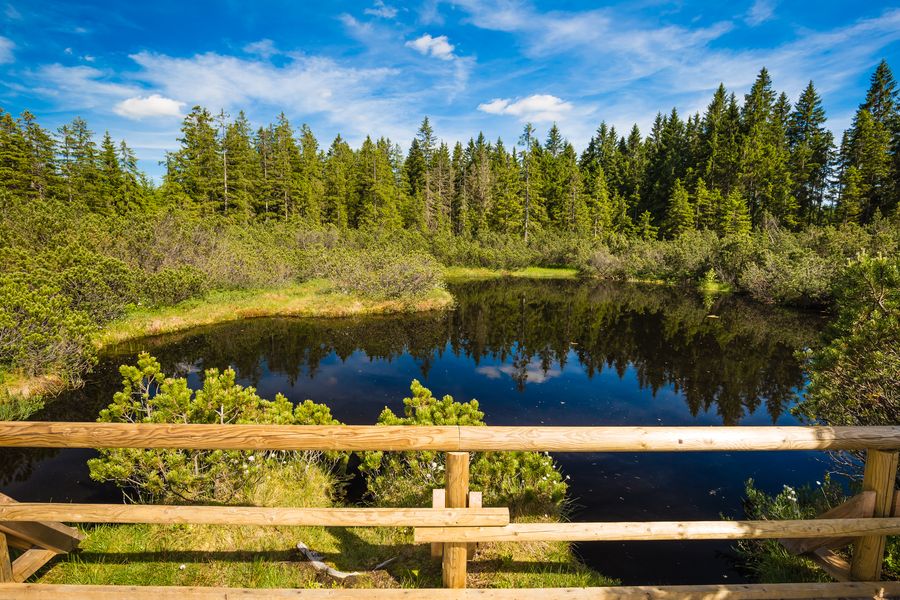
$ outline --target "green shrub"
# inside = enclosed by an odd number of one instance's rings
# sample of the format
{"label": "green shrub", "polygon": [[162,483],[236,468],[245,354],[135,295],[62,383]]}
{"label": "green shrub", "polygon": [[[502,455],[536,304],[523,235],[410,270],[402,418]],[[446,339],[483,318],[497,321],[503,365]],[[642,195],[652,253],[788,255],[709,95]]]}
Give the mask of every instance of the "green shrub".
{"label": "green shrub", "polygon": [[423,296],[443,286],[442,268],[432,256],[420,253],[402,253],[389,248],[381,248],[372,251],[332,250],[321,256],[320,263],[316,271],[317,276],[329,279],[339,291],[346,293],[357,293],[374,298],[394,299],[399,298],[415,298]]}
{"label": "green shrub", "polygon": [[0,364],[12,367],[30,376],[53,374],[70,383],[78,382],[82,372],[95,362],[95,353],[90,340],[96,328],[91,318],[84,312],[73,309],[70,298],[57,287],[47,284],[34,284],[28,275],[18,273],[0,277]]}
{"label": "green shrub", "polygon": [[[147,353],[141,353],[136,366],[123,365],[120,369],[123,379],[123,389],[115,394],[113,402],[99,414],[99,422],[240,424],[253,423],[321,425],[339,424],[332,418],[328,408],[308,401],[296,407],[281,394],[271,401],[260,398],[254,388],[235,384],[235,370],[207,369],[202,389],[192,391],[184,378],[165,378],[159,363]],[[91,478],[98,481],[112,481],[140,500],[191,502],[247,502],[254,486],[265,474],[268,467],[297,459],[298,455],[279,452],[220,450],[151,449],[101,449],[99,458],[88,460]]]}
{"label": "green shrub", "polygon": [[69,244],[38,253],[28,253],[20,249],[0,252],[0,270],[25,275],[32,285],[47,285],[56,288],[69,299],[73,309],[81,311],[88,315],[99,325],[122,316],[127,305],[135,302],[137,273],[122,261],[92,251],[79,244]]}
{"label": "green shrub", "polygon": [[[483,491],[485,505],[508,506],[513,514],[559,515],[568,487],[548,454],[532,452],[477,452],[472,455],[470,465],[470,485],[472,489]],[[417,452],[362,452],[362,469],[372,498],[377,504],[389,506],[424,506],[430,503],[432,489],[444,487],[444,453],[431,451]],[[415,379],[411,385],[412,397],[404,399],[404,417],[399,417],[386,407],[377,420],[379,425],[461,425],[484,426],[483,415],[476,400],[465,403],[455,402],[449,394],[440,399],[436,398]]]}
{"label": "green shrub", "polygon": [[822,421],[831,425],[894,425],[900,422],[900,258],[874,257],[863,254],[850,262],[835,286],[837,302],[837,317],[827,331],[823,346],[808,354],[809,383],[805,396],[795,411],[811,420]]}
{"label": "green shrub", "polygon": [[139,287],[141,297],[143,302],[150,307],[158,307],[174,305],[191,298],[203,296],[208,290],[207,280],[205,275],[194,267],[188,266],[170,267],[157,272],[147,275]]}

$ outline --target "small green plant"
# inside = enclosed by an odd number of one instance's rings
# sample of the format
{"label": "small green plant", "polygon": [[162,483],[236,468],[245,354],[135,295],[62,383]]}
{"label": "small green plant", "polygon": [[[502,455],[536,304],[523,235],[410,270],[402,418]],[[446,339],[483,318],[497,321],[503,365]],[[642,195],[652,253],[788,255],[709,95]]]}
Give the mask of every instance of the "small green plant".
{"label": "small green plant", "polygon": [[[771,495],[757,488],[752,478],[746,482],[745,489],[744,511],[747,518],[753,520],[813,519],[824,512],[844,502],[846,498],[842,487],[827,476],[822,482],[816,482],[816,486],[806,486],[795,488],[785,485],[778,493]],[[764,583],[829,581],[828,576],[809,559],[791,554],[778,540],[768,539],[764,540],[742,540],[737,543],[737,550],[743,566],[756,580]]]}
{"label": "small green plant", "polygon": [[[548,454],[533,452],[478,452],[473,454],[470,464],[470,484],[472,489],[483,491],[485,505],[509,506],[511,511],[518,515],[531,514],[559,516],[568,486]],[[369,494],[377,504],[392,506],[420,506],[429,504],[432,489],[444,487],[445,469],[443,453],[431,451],[397,453],[363,452],[361,468],[367,481]],[[411,385],[412,396],[404,399],[404,417],[399,417],[386,407],[377,420],[379,425],[459,425],[480,426],[485,424],[477,400],[461,403],[446,395],[442,398],[437,398],[415,379]]]}
{"label": "small green plant", "polygon": [[[99,422],[243,424],[249,423],[338,425],[326,407],[307,401],[296,407],[280,393],[271,401],[260,398],[253,387],[244,387],[236,383],[234,370],[207,369],[202,389],[192,391],[185,378],[166,378],[159,363],[147,353],[141,353],[136,366],[124,365],[120,368],[123,379],[123,389],[115,394],[113,402],[99,414]],[[248,499],[255,485],[265,476],[267,467],[298,459],[298,455],[272,452],[218,450],[149,449],[102,449],[99,457],[88,462],[91,478],[100,481],[112,481],[140,500],[195,502],[242,502]]]}

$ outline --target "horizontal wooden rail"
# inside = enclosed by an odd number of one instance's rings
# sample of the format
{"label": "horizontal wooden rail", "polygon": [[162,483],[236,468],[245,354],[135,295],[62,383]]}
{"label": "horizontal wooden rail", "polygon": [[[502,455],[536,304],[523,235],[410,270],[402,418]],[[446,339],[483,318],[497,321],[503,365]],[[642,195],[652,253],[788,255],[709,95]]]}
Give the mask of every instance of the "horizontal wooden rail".
{"label": "horizontal wooden rail", "polygon": [[900,449],[900,426],[865,427],[532,427],[424,426],[302,426],[280,425],[152,424],[49,422],[0,422],[0,447],[87,448],[183,448],[187,449],[393,451],[429,450],[438,451],[542,451],[565,452],[654,452]]}
{"label": "horizontal wooden rail", "polygon": [[731,540],[835,537],[839,536],[856,537],[868,535],[900,535],[900,518],[820,519],[778,521],[664,521],[592,523],[515,523],[501,527],[428,527],[415,529],[414,539],[417,543],[436,542],[543,542],[556,541],[585,542],[657,540]]}
{"label": "horizontal wooden rail", "polygon": [[472,526],[499,527],[509,524],[508,508],[458,508],[454,509],[412,508],[294,508],[272,507],[145,505],[50,503],[23,503],[0,505],[0,521],[59,521],[77,523],[136,523],[181,524],[317,526],[366,527],[378,526],[398,527],[443,527]]}
{"label": "horizontal wooden rail", "polygon": [[516,523],[501,527],[458,527],[416,528],[413,540],[418,543],[439,542],[515,542],[538,541],[586,541],[752,539],[806,538],[843,536],[854,537],[873,535],[900,535],[900,518],[855,518],[841,519],[734,521],[686,521],[562,523]]}
{"label": "horizontal wooden rail", "polygon": [[271,589],[156,586],[119,586],[32,584],[0,584],[0,599],[14,598],[28,600],[163,600],[434,600],[656,600],[789,600],[893,597],[900,594],[900,582],[853,582],[849,583],[823,583],[703,585],[520,589]]}

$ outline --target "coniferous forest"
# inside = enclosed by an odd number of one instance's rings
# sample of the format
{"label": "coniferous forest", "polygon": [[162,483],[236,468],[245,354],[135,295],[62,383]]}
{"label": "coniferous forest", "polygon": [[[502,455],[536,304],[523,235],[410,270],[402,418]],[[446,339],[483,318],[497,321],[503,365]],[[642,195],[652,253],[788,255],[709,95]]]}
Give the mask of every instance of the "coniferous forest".
{"label": "coniferous forest", "polygon": [[866,223],[893,214],[900,198],[900,133],[897,83],[886,61],[880,63],[849,129],[837,140],[829,129],[821,97],[811,81],[797,99],[778,92],[766,69],[761,70],[749,92],[740,96],[720,85],[703,113],[681,116],[676,109],[657,115],[649,132],[641,132],[636,125],[626,132],[602,122],[580,154],[554,124],[543,137],[528,123],[519,140],[492,140],[483,132],[465,142],[438,141],[426,116],[406,153],[397,140],[368,138],[354,149],[340,136],[323,144],[305,124],[297,128],[282,113],[272,124],[255,128],[241,112],[235,118],[197,106],[184,118],[176,151],[167,154],[164,180],[156,187],[139,171],[134,153],[124,141],[116,142],[106,133],[98,141],[86,122],[79,118],[53,132],[41,128],[33,114],[2,114],[0,180],[6,194],[39,199],[56,198],[101,214],[123,213],[170,205],[192,209],[200,216],[224,215],[239,221],[299,219],[311,227],[403,229],[476,238],[490,234],[518,235],[525,239],[538,230],[596,237],[615,234],[648,238],[672,238],[692,229],[734,233],[772,221],[789,230],[834,223]]}

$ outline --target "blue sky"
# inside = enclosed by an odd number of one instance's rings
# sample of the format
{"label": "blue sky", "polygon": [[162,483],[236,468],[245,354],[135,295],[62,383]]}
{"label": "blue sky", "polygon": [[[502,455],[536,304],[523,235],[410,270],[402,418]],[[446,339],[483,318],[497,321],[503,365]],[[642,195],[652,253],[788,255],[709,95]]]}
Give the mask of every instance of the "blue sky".
{"label": "blue sky", "polygon": [[478,134],[514,142],[525,121],[534,121],[542,135],[555,120],[567,137],[580,149],[603,119],[625,132],[635,121],[645,133],[656,112],[677,107],[682,115],[703,109],[720,80],[742,96],[762,65],[770,69],[776,87],[794,98],[810,78],[823,95],[831,126],[836,132],[846,127],[865,92],[868,76],[882,57],[900,72],[900,2],[751,0],[712,2],[646,0],[607,3],[467,0],[402,3],[391,0],[296,2],[168,2],[0,1],[0,107],[15,113],[29,108],[46,127],[54,128],[80,114],[98,133],[107,130],[136,148],[143,168],[158,177],[164,152],[175,148],[180,119],[195,103],[235,113],[243,108],[255,126],[270,122],[282,109],[296,126],[308,122],[324,146],[339,132],[356,145],[368,134],[388,136],[405,147],[425,114],[431,117],[438,136],[450,142]]}

